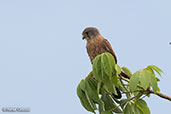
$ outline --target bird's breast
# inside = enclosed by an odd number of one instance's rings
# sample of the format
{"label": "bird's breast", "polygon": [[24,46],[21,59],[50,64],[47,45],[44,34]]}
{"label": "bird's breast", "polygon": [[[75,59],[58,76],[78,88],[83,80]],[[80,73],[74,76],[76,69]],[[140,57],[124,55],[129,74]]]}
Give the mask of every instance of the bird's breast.
{"label": "bird's breast", "polygon": [[93,41],[87,42],[87,47],[86,45],[87,51],[87,52],[91,61],[92,64],[93,62],[93,61],[97,55],[107,52],[106,51],[104,48],[103,43],[102,41],[94,40],[95,41],[91,40]]}

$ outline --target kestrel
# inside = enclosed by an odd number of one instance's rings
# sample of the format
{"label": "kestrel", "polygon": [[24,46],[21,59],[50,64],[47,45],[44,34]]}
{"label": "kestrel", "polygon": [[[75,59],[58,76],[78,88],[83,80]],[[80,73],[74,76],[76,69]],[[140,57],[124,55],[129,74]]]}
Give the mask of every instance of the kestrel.
{"label": "kestrel", "polygon": [[[81,39],[85,39],[87,40],[87,44],[86,46],[87,52],[89,56],[91,62],[93,65],[93,61],[97,55],[107,52],[111,53],[112,54],[114,58],[116,63],[117,63],[117,59],[115,54],[112,48],[112,47],[108,41],[108,40],[105,39],[96,28],[92,27],[89,27],[85,29],[82,33],[83,38]],[[118,88],[116,88],[117,92],[118,95],[114,95],[115,98],[120,98],[122,97],[120,91],[119,92]],[[123,72],[119,75],[125,76],[124,77],[128,78],[128,76],[124,73]]]}

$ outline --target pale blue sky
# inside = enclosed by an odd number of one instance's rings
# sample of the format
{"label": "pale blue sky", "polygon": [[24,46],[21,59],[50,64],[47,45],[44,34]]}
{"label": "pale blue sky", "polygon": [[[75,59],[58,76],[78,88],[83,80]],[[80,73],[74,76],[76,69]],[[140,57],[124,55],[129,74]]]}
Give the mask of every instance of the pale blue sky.
{"label": "pale blue sky", "polygon": [[[165,73],[161,79],[160,85],[161,92],[171,96],[171,68],[171,45],[168,44],[171,40],[171,0],[59,0],[0,0],[0,88],[1,92],[0,97],[0,109],[3,107],[30,107],[32,111],[28,114],[91,114],[82,107],[76,93],[76,88],[80,80],[86,77],[86,76],[91,70],[91,65],[85,49],[86,41],[83,42],[81,34],[84,28],[90,26],[97,27],[105,38],[109,40],[117,56],[120,66],[125,66],[131,69],[132,72],[152,64],[159,66]],[[150,99],[146,99],[150,108],[152,114],[166,114],[170,113],[171,103],[154,95],[152,95]]]}

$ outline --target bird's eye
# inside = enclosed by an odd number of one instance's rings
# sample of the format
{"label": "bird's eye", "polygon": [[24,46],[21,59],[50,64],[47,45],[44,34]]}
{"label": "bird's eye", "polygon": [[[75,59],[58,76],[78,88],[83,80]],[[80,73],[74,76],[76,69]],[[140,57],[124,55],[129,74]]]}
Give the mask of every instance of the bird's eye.
{"label": "bird's eye", "polygon": [[88,32],[85,32],[86,35],[88,35]]}

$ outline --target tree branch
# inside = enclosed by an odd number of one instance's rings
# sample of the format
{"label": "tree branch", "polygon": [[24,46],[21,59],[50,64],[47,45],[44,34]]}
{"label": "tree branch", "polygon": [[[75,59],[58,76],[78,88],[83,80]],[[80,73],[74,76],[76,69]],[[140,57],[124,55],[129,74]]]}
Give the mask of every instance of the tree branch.
{"label": "tree branch", "polygon": [[155,93],[151,90],[149,90],[149,92],[156,95],[160,97],[168,100],[171,101],[171,96],[168,96],[159,92]]}

